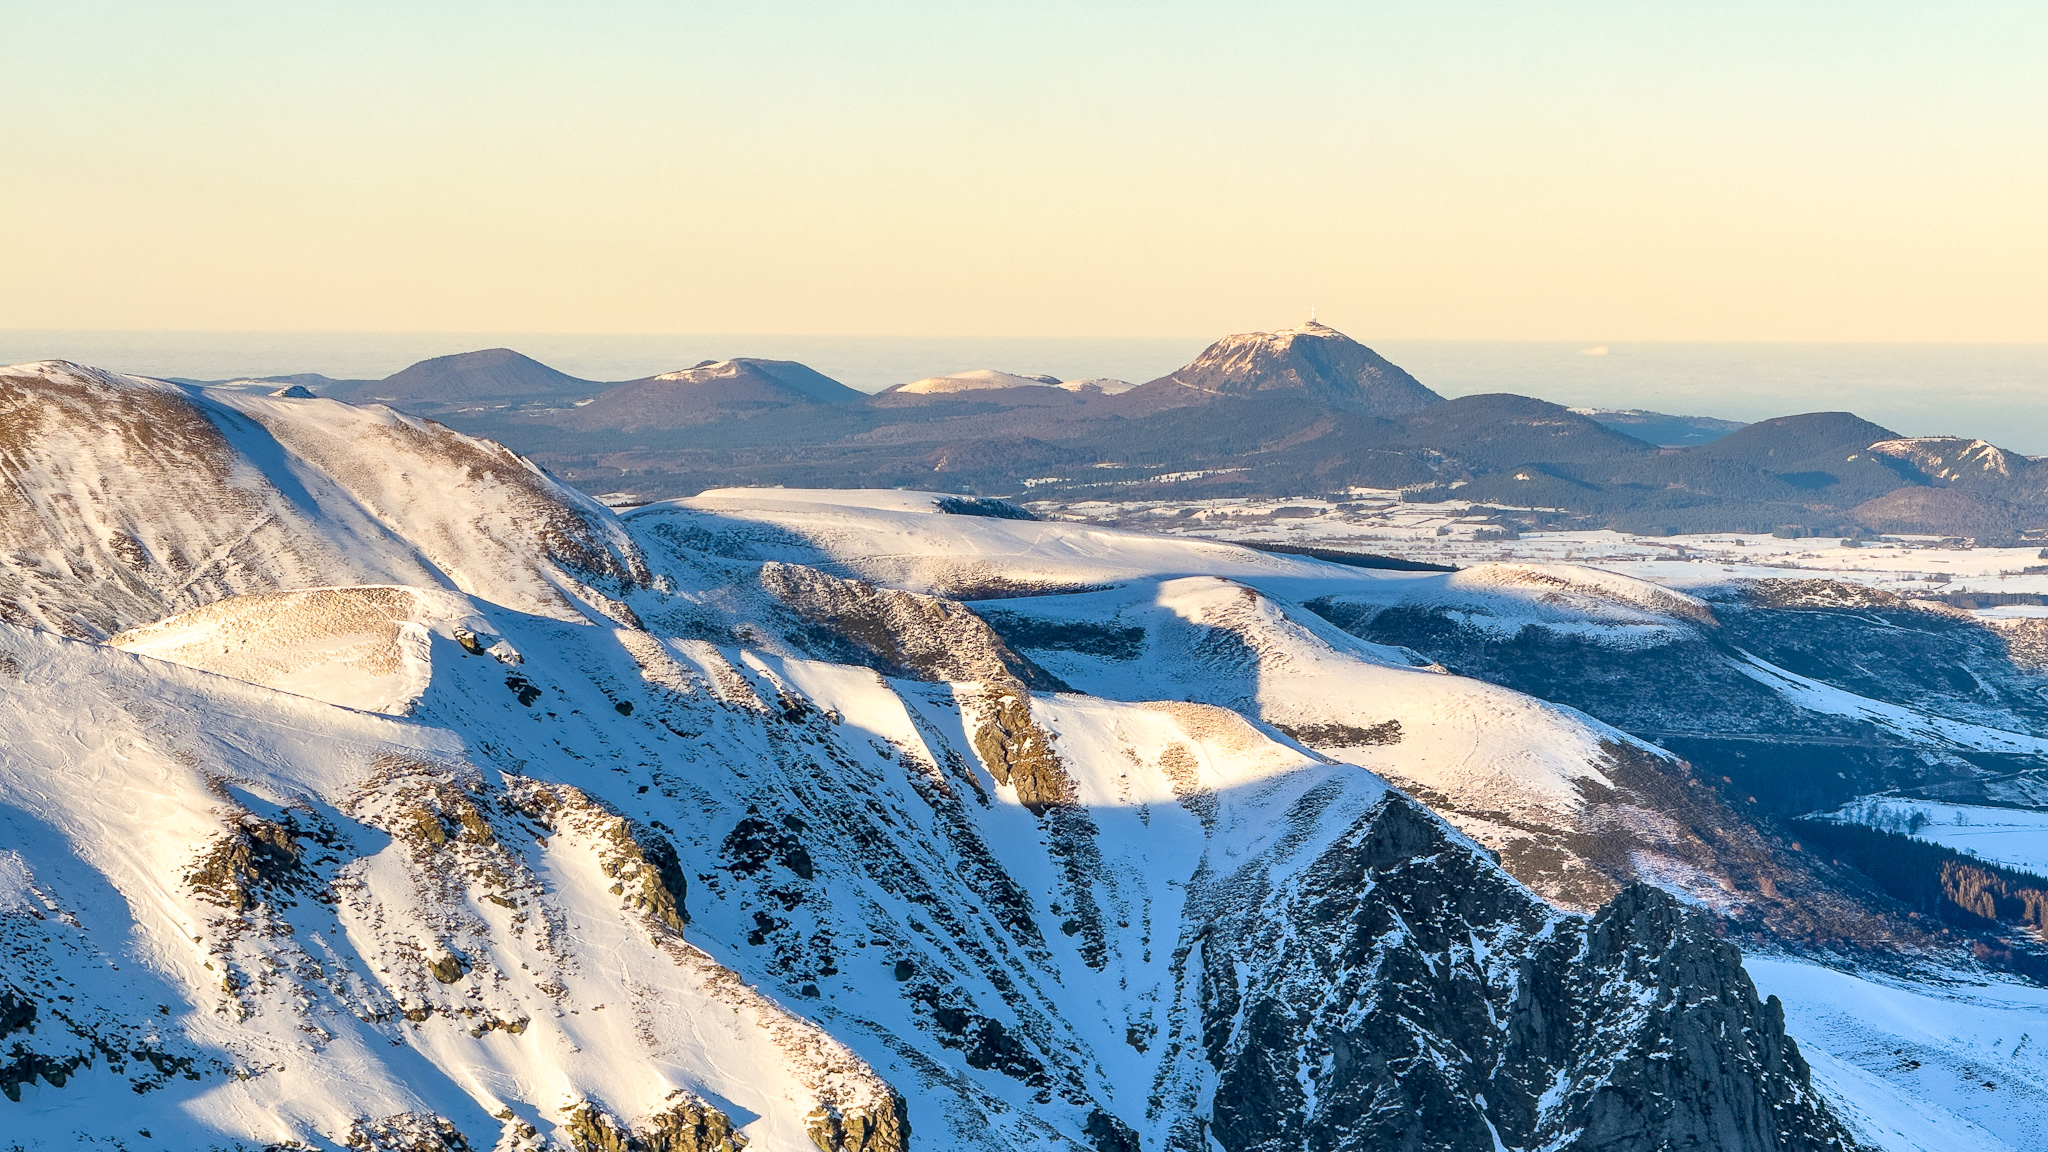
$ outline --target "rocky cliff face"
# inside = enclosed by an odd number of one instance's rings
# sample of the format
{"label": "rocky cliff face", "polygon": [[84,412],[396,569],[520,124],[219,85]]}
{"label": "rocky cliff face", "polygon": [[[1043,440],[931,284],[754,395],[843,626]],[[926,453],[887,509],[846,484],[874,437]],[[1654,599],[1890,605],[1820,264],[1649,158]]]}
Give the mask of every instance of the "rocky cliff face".
{"label": "rocky cliff face", "polygon": [[1716,937],[1707,919],[1651,887],[1628,888],[1590,919],[1559,916],[1450,843],[1440,828],[1405,801],[1389,798],[1288,884],[1222,913],[1203,942],[1206,1050],[1217,1069],[1211,1136],[1230,1152],[1365,1147],[1399,1149],[1585,1148],[1844,1149],[1855,1144],[1815,1091],[1776,1002],[1760,1003],[1734,949]]}

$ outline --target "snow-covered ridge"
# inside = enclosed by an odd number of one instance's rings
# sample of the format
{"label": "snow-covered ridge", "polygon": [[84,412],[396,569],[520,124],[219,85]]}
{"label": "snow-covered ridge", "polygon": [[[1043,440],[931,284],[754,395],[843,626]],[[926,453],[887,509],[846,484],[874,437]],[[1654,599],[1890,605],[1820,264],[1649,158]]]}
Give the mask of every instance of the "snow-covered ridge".
{"label": "snow-covered ridge", "polygon": [[[944,511],[941,494],[719,493],[615,515],[495,445],[378,408],[185,389],[58,368],[0,375],[0,400],[36,423],[0,444],[18,502],[0,506],[10,568],[0,639],[0,971],[10,1138],[38,1147],[146,1139],[174,1147],[546,1148],[878,1152],[1108,1148],[1164,1152],[1379,1145],[1424,1113],[1434,1128],[1534,1150],[1597,1127],[1616,1093],[1661,1142],[1699,1144],[1722,1116],[1743,1115],[1733,1146],[1764,1147],[1771,1115],[1823,1147],[1841,1134],[1730,949],[1671,896],[1630,886],[1597,921],[1559,911],[1523,886],[1585,865],[1479,843],[1563,845],[1592,828],[1689,899],[1689,829],[1624,811],[1631,772],[1670,763],[1571,710],[1422,666],[1401,649],[1359,641],[1299,606],[1310,599],[1418,588],[1436,576],[1368,571],[1222,545]],[[1612,1075],[1675,1043],[1728,1073],[1621,1083]],[[1057,623],[1062,602],[1081,646],[1011,639],[996,610]],[[1462,833],[1389,787],[1391,776],[1442,807]],[[1368,958],[1323,971],[1312,956]]]}
{"label": "snow-covered ridge", "polygon": [[14,562],[0,567],[0,618],[94,639],[229,595],[305,587],[382,584],[459,590],[526,611],[575,617],[622,589],[647,578],[634,546],[607,511],[503,448],[385,408],[189,388],[57,362],[0,370],[0,463],[11,482],[0,508],[0,543]]}
{"label": "snow-covered ridge", "polygon": [[977,369],[939,376],[928,377],[895,386],[887,391],[908,394],[924,395],[1025,387],[1056,387],[1062,383],[1057,378],[1040,375],[1020,375],[992,369]]}
{"label": "snow-covered ridge", "polygon": [[2022,467],[2034,461],[2028,458],[2014,456],[1984,440],[1949,437],[1923,437],[1880,441],[1869,446],[1868,452],[1894,457],[1911,463],[1939,479],[1953,481],[1973,473],[2007,478],[2013,475],[2016,463]]}

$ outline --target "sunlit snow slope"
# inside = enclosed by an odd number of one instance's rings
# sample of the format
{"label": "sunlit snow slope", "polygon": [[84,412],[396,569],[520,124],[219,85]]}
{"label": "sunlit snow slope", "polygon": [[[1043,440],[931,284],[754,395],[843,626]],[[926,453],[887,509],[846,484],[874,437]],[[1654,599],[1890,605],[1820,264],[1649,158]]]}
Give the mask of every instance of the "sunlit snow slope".
{"label": "sunlit snow slope", "polygon": [[[1681,766],[1576,713],[1439,671],[1301,616],[1290,604],[1402,578],[1202,544],[948,512],[926,494],[724,494],[615,516],[502,449],[378,407],[203,392],[51,362],[0,373],[0,1091],[0,1134],[22,1146],[685,1149],[857,1152],[957,1149],[1276,1152],[1301,1148],[1847,1148],[1848,1137],[1736,954],[1695,906],[1747,900],[1739,855],[1642,782],[1683,790]],[[1085,645],[1046,642],[1079,620]]]}

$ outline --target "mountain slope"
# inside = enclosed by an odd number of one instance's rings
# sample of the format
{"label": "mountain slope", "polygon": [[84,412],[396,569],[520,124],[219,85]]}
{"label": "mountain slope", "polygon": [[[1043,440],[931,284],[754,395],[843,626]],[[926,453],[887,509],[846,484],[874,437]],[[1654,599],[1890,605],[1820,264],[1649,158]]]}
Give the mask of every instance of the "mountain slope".
{"label": "mountain slope", "polygon": [[[429,1147],[454,1146],[448,1129],[517,1146],[547,1112],[568,1126],[730,1123],[705,1095],[762,1116],[770,1146],[798,1147],[813,1108],[891,1116],[893,1096],[856,1058],[683,941],[659,833],[632,826],[578,789],[505,776],[490,784],[449,735],[0,625],[8,699],[0,805],[18,868],[11,900],[40,903],[42,916],[0,918],[7,946],[6,994],[33,1031],[14,1023],[10,1136],[44,1137],[53,1146],[147,1128],[164,1147],[193,1147],[224,1139],[258,1144],[316,1133],[347,1144],[388,1126]],[[138,1118],[135,1104],[95,1117],[93,1101],[130,1083],[160,1093]]]}
{"label": "mountain slope", "polygon": [[545,479],[530,463],[499,447],[384,408],[193,389],[54,362],[0,370],[0,570],[0,618],[91,640],[229,595],[307,586],[386,584],[461,589],[522,610],[579,614],[563,587],[618,590],[645,576],[632,545],[596,502]]}
{"label": "mountain slope", "polygon": [[1648,443],[1661,446],[1688,447],[1711,442],[1744,426],[1742,422],[1711,417],[1675,415],[1636,409],[1608,409],[1593,407],[1574,407],[1572,411]]}
{"label": "mountain slope", "polygon": [[[1542,702],[1431,672],[1215,580],[1229,574],[1287,601],[1425,577],[1009,518],[929,494],[776,494],[609,514],[492,445],[378,408],[178,390],[136,379],[51,368],[37,388],[95,390],[103,411],[169,414],[191,434],[73,421],[11,446],[19,524],[64,558],[98,546],[101,521],[148,522],[160,491],[182,493],[197,537],[244,525],[244,498],[280,525],[227,568],[244,584],[187,606],[159,591],[105,609],[124,649],[0,624],[0,989],[9,1136],[30,1146],[257,1147],[288,1141],[370,1148],[673,1148],[887,1152],[930,1149],[1246,1152],[1293,1147],[1846,1149],[1852,1143],[1705,913],[1633,884],[1591,918],[1545,903],[1466,836],[1365,768],[1286,732],[1380,706],[1356,696],[1409,680],[1444,698],[1393,751],[1465,750],[1450,776],[1481,794],[1527,796],[1591,772],[1601,728]],[[1092,695],[941,591],[1074,594],[1077,580],[1159,582],[1173,618],[1261,652],[1205,700]],[[56,620],[142,569],[70,567],[13,588],[23,618]],[[1345,668],[1360,684],[1295,715],[1252,683],[1290,670],[1308,679]],[[329,574],[404,562],[426,575],[341,589]],[[59,494],[106,493],[95,520],[70,515]],[[265,567],[298,554],[317,587]],[[1502,718],[1520,716],[1534,746],[1501,739]]]}
{"label": "mountain slope", "polygon": [[963,392],[1001,390],[1035,387],[1058,387],[1061,383],[1056,377],[1037,375],[1027,376],[990,369],[979,369],[920,379],[884,389],[884,393],[915,395],[937,395]]}

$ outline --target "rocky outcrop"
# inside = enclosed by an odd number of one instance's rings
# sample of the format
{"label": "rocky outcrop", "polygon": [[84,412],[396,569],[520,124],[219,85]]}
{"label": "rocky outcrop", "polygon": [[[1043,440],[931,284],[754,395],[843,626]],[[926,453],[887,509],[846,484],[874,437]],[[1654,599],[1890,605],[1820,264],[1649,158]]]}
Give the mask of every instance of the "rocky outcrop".
{"label": "rocky outcrop", "polygon": [[735,1130],[729,1117],[707,1102],[680,1091],[671,1096],[670,1103],[637,1128],[626,1126],[588,1101],[571,1108],[562,1122],[571,1147],[576,1152],[741,1152],[749,1143],[746,1137]]}
{"label": "rocky outcrop", "polygon": [[[1204,1044],[1217,1076],[1209,1135],[1227,1152],[1362,1149],[1493,1151],[1500,1148],[1795,1150],[1849,1149],[1854,1143],[1812,1085],[1775,1001],[1761,1004],[1734,948],[1716,937],[1709,921],[1654,888],[1630,887],[1589,920],[1555,913],[1476,854],[1455,844],[1439,823],[1396,795],[1383,802],[1293,881],[1251,900],[1229,883],[1220,888],[1226,902],[1202,942]],[[1202,1147],[1191,1135],[1177,1146]]]}
{"label": "rocky outcrop", "polygon": [[640,1131],[640,1142],[648,1152],[740,1152],[748,1143],[747,1138],[735,1130],[729,1116],[702,1100],[678,1092],[683,1098],[654,1114]]}
{"label": "rocky outcrop", "polygon": [[1014,787],[1020,804],[1041,817],[1050,809],[1074,804],[1074,786],[1054,749],[1049,735],[1031,716],[1029,694],[1016,682],[998,682],[978,694],[972,737],[974,748],[998,783]]}
{"label": "rocky outcrop", "polygon": [[353,1152],[471,1152],[473,1147],[456,1126],[444,1118],[425,1113],[402,1113],[376,1120],[362,1119],[352,1125],[343,1145]]}
{"label": "rocky outcrop", "polygon": [[822,1106],[812,1111],[807,1119],[808,1132],[813,1143],[823,1152],[908,1152],[910,1129],[906,1104],[900,1096],[894,1096],[889,1107],[882,1108]]}
{"label": "rocky outcrop", "polygon": [[888,674],[929,681],[973,684],[969,739],[996,782],[1015,788],[1019,802],[1037,815],[1074,804],[1074,786],[1052,746],[1050,735],[1031,717],[1030,691],[1062,689],[1066,686],[1011,649],[982,618],[955,601],[835,577],[807,567],[771,562],[761,568],[761,584],[811,628],[811,639],[820,647],[850,648],[860,658]]}
{"label": "rocky outcrop", "polygon": [[688,920],[684,902],[688,883],[673,845],[657,832],[621,815],[574,786],[507,777],[507,795],[516,809],[551,831],[570,830],[596,847],[600,868],[615,881],[610,891],[657,929],[680,934]]}
{"label": "rocky outcrop", "polygon": [[184,881],[200,900],[239,913],[248,911],[264,899],[266,890],[296,890],[309,879],[301,863],[302,852],[292,829],[244,812],[192,865]]}
{"label": "rocky outcrop", "polygon": [[931,681],[1017,682],[1035,690],[1059,690],[1066,686],[1012,650],[980,617],[955,601],[836,577],[804,566],[771,562],[761,568],[762,585],[809,627],[808,639],[828,654],[848,654],[893,676]]}

